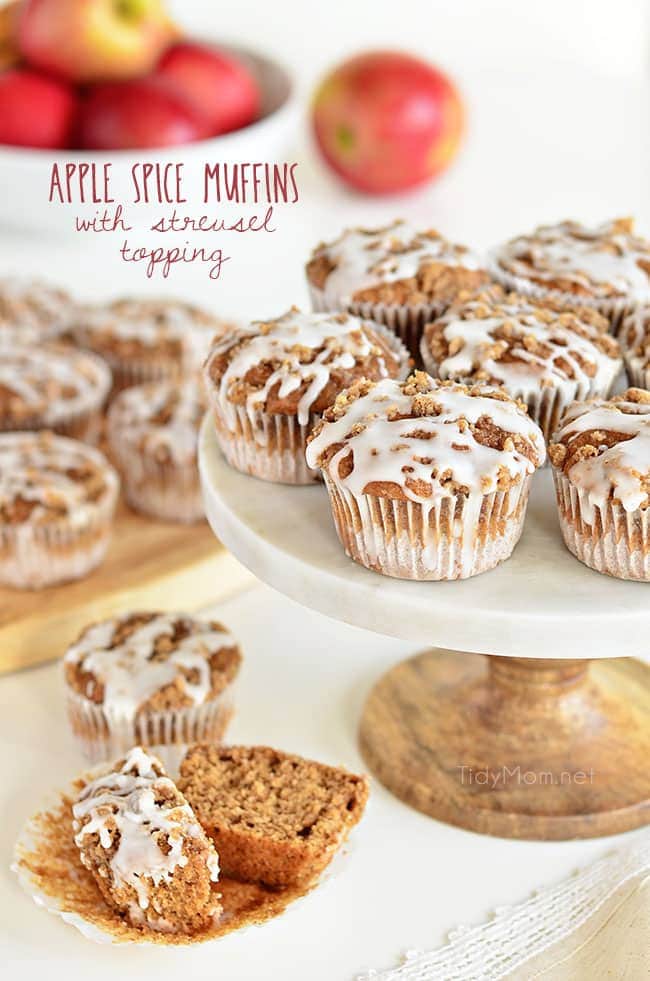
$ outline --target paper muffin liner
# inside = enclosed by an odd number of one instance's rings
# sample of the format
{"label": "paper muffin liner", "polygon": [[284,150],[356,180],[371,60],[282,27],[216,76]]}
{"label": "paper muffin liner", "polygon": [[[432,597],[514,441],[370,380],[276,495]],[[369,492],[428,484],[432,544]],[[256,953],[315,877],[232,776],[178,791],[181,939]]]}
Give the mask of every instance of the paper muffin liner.
{"label": "paper muffin liner", "polygon": [[553,472],[560,524],[565,544],[576,558],[593,570],[619,579],[643,581],[650,581],[650,509],[637,509],[628,513],[617,501],[609,501],[603,508],[591,505],[586,491],[576,487],[562,471],[553,468]]}
{"label": "paper muffin liner", "polygon": [[425,325],[443,314],[449,306],[449,302],[440,301],[404,306],[391,304],[366,302],[362,303],[342,303],[338,305],[332,305],[327,302],[324,291],[308,283],[312,307],[315,312],[345,311],[360,318],[374,321],[387,327],[398,336],[417,364],[419,364],[420,352],[420,342]]}
{"label": "paper muffin liner", "polygon": [[92,348],[90,340],[83,330],[78,329],[75,334],[75,339],[79,346],[94,353],[105,361],[109,368],[112,376],[111,398],[124,389],[151,382],[179,381],[188,374],[200,372],[200,364],[188,364],[182,359],[175,360],[167,355],[161,355],[152,349],[144,354],[132,354],[127,358],[121,357],[114,352]]}
{"label": "paper muffin liner", "polygon": [[580,295],[544,287],[525,278],[509,273],[503,269],[495,259],[491,259],[489,265],[490,275],[505,288],[539,302],[550,301],[565,308],[591,307],[608,319],[610,324],[610,333],[616,338],[620,336],[625,318],[634,313],[641,304],[629,297],[607,298]]}
{"label": "paper muffin liner", "polygon": [[531,481],[530,475],[508,491],[444,498],[425,506],[417,502],[354,494],[325,475],[335,526],[340,540],[348,556],[368,569],[396,578],[416,580],[451,580],[468,578],[489,570],[508,559],[522,534]]}
{"label": "paper muffin liner", "polygon": [[91,701],[66,685],[66,701],[68,718],[74,736],[84,755],[90,762],[95,763],[120,757],[134,746],[155,747],[167,769],[177,767],[188,745],[199,742],[220,743],[234,714],[234,696],[235,682],[230,682],[225,689],[212,699],[200,705],[157,711],[146,711],[132,717]]}
{"label": "paper muffin liner", "polygon": [[38,589],[64,582],[82,578],[100,564],[104,557],[110,540],[113,516],[117,502],[119,485],[116,475],[111,471],[107,477],[107,490],[100,502],[93,506],[91,516],[81,524],[72,517],[40,524],[0,524],[0,583],[19,589]]}
{"label": "paper muffin liner", "polygon": [[645,357],[631,355],[625,355],[625,363],[628,380],[631,386],[643,389],[650,390],[650,365]]}

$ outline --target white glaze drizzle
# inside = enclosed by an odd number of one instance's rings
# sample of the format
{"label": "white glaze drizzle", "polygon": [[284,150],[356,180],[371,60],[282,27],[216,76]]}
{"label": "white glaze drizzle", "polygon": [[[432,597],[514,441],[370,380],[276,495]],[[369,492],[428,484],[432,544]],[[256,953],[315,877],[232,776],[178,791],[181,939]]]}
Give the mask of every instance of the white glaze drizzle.
{"label": "white glaze drizzle", "polygon": [[568,471],[569,481],[583,492],[582,514],[588,524],[593,522],[595,508],[604,509],[611,498],[621,504],[625,511],[632,512],[648,504],[648,492],[643,485],[650,478],[650,403],[637,403],[626,401],[592,400],[586,403],[575,403],[568,411],[553,441],[569,446],[573,438],[588,431],[620,433],[630,437],[610,447],[602,446],[599,455],[578,461]]}
{"label": "white glaze drizzle", "polygon": [[0,385],[15,395],[25,408],[39,414],[45,426],[57,422],[62,405],[72,412],[81,410],[95,400],[99,391],[100,397],[108,394],[111,379],[109,370],[99,359],[78,351],[61,352],[55,348],[29,348],[13,346],[3,346],[0,340]]}
{"label": "white glaze drizzle", "polygon": [[[155,454],[158,448],[164,448],[175,463],[191,465],[195,463],[197,454],[198,430],[206,410],[197,381],[191,377],[177,384],[171,383],[137,386],[124,390],[114,400],[109,411],[110,422],[115,425],[115,437],[137,446],[146,453]],[[173,407],[169,419],[163,424],[154,421],[155,417],[165,410],[170,403]]]}
{"label": "white glaze drizzle", "polygon": [[[87,836],[97,834],[101,848],[108,851],[112,848],[115,836],[120,836],[117,848],[109,861],[114,885],[119,888],[129,885],[136,893],[139,910],[148,910],[150,903],[150,889],[171,880],[176,869],[187,865],[188,859],[184,852],[186,838],[197,838],[205,835],[188,804],[156,804],[156,790],[177,789],[166,775],[159,761],[139,746],[129,752],[121,769],[99,777],[87,784],[73,808],[75,842],[80,851],[83,865],[91,866],[83,850]],[[217,882],[219,875],[218,857],[211,842],[205,841],[208,852],[205,862],[212,882]],[[164,835],[169,851],[164,853],[155,837],[158,832]],[[164,929],[165,920],[157,920],[157,926]],[[135,922],[142,919],[133,910]]]}
{"label": "white glaze drizzle", "polygon": [[10,278],[0,278],[0,343],[37,343],[46,339],[53,339],[70,327],[75,307],[70,298],[64,292],[41,281],[20,277]]}
{"label": "white glaze drizzle", "polygon": [[34,504],[28,519],[30,523],[46,518],[54,511],[63,515],[76,526],[83,526],[95,512],[96,502],[88,501],[84,484],[66,472],[90,466],[100,471],[105,485],[105,493],[116,493],[119,479],[102,454],[93,448],[77,441],[48,434],[34,434],[19,432],[0,434],[0,509],[20,499]]}
{"label": "white glaze drizzle", "polygon": [[[385,283],[395,282],[416,276],[422,264],[432,262],[473,270],[482,269],[482,263],[478,256],[463,246],[452,243],[440,236],[430,237],[403,221],[399,220],[382,229],[347,229],[334,242],[318,247],[313,256],[324,255],[335,264],[323,287],[324,299],[334,308],[340,304],[348,305],[358,291]],[[391,251],[396,243],[401,251]]]}
{"label": "white glaze drizzle", "polygon": [[614,222],[606,222],[592,229],[572,220],[553,225],[541,226],[531,234],[517,237],[497,248],[494,254],[499,265],[507,271],[528,280],[532,273],[536,279],[545,281],[562,278],[590,290],[603,291],[603,286],[611,286],[619,294],[632,295],[638,299],[650,299],[650,275],[638,265],[639,258],[650,263],[650,244],[631,233],[616,229]]}
{"label": "white glaze drizzle", "polygon": [[[104,710],[112,716],[121,719],[133,719],[139,707],[156,693],[178,679],[182,680],[183,690],[194,705],[203,705],[211,691],[210,655],[223,648],[235,646],[235,641],[227,631],[214,629],[208,622],[186,617],[192,630],[168,652],[155,654],[155,643],[162,638],[173,636],[175,623],[181,618],[181,614],[159,614],[140,626],[119,644],[113,646],[113,639],[120,625],[130,617],[130,613],[89,626],[76,643],[69,647],[64,658],[65,663],[77,665],[82,671],[90,673],[104,685]],[[197,681],[190,681],[183,672],[196,673]]]}
{"label": "white glaze drizzle", "polygon": [[[236,410],[227,398],[232,385],[243,379],[251,368],[269,362],[278,364],[262,388],[251,391],[245,405],[252,420],[257,410],[264,407],[267,397],[277,385],[279,398],[285,398],[308,382],[307,388],[299,400],[297,416],[300,426],[308,423],[312,407],[328,383],[333,369],[350,370],[359,362],[373,355],[377,357],[381,374],[387,377],[389,372],[381,349],[368,334],[368,329],[380,330],[375,326],[351,315],[324,313],[304,313],[294,309],[273,321],[253,324],[217,341],[213,346],[206,365],[206,378],[210,386],[209,374],[211,361],[243,340],[219,381],[220,396],[231,426],[235,428]],[[314,358],[312,351],[319,351]]]}

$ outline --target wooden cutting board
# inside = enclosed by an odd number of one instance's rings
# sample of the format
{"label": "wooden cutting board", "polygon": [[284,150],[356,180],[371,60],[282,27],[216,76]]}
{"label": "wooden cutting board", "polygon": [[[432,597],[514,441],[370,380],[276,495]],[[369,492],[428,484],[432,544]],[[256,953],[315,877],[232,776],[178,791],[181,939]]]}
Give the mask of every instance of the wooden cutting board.
{"label": "wooden cutting board", "polygon": [[0,674],[60,657],[87,623],[130,609],[150,609],[194,611],[220,600],[255,582],[254,577],[216,541],[207,523],[189,526],[164,523],[138,516],[122,504],[115,521],[112,543],[102,565],[83,580],[34,592],[0,588]]}

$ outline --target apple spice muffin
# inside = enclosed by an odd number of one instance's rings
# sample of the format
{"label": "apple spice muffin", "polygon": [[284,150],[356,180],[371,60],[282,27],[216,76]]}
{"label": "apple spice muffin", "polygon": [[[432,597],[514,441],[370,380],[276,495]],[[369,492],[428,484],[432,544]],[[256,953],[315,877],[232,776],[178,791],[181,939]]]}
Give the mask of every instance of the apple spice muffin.
{"label": "apple spice muffin", "polygon": [[80,346],[90,349],[104,358],[111,368],[115,392],[134,385],[155,381],[178,380],[184,375],[198,372],[215,335],[222,333],[231,326],[197,307],[177,300],[125,298],[100,306],[86,308],[79,314],[74,331],[74,339]]}
{"label": "apple spice muffin", "polygon": [[545,461],[545,446],[542,431],[528,415],[525,406],[500,390],[434,380],[423,372],[417,372],[404,383],[389,380],[376,383],[361,381],[340,395],[310,438],[307,453],[308,464],[323,471],[338,535],[348,557],[372,570],[398,578],[427,580],[467,578],[492,568],[510,556],[522,532],[532,474]]}
{"label": "apple spice muffin", "polygon": [[117,475],[104,456],[94,448],[80,442],[45,432],[0,433],[0,583],[18,588],[36,589],[85,576],[102,561],[108,545],[119,486]]}
{"label": "apple spice muffin", "polygon": [[218,894],[213,887],[219,876],[219,860],[213,845],[201,827],[188,803],[165,771],[159,760],[138,746],[111,766],[110,770],[87,783],[73,807],[73,828],[82,863],[92,874],[105,902],[138,929],[170,933],[196,933],[209,927],[221,914]]}
{"label": "apple spice muffin", "polygon": [[107,365],[95,355],[62,345],[31,346],[0,344],[0,431],[50,429],[63,435],[95,443],[100,433],[102,421],[101,412],[111,387],[111,376]]}
{"label": "apple spice muffin", "polygon": [[568,306],[592,306],[609,319],[612,332],[617,336],[625,316],[639,304],[650,301],[650,242],[635,234],[633,218],[612,219],[594,227],[586,226],[576,221],[568,221],[539,227],[529,234],[519,236],[495,248],[491,254],[490,269],[495,278],[509,289],[536,299],[551,299]]}
{"label": "apple spice muffin", "polygon": [[61,339],[71,331],[77,311],[77,306],[68,293],[42,281],[19,277],[1,277],[0,282],[0,344],[39,344]]}
{"label": "apple spice muffin", "polygon": [[396,337],[384,327],[344,313],[305,313],[293,308],[275,320],[254,323],[215,341],[204,369],[205,386],[213,413],[218,441],[228,462],[238,470],[269,481],[293,484],[311,484],[317,477],[305,464],[306,437],[339,392],[359,378],[404,377],[408,370],[408,353]]}
{"label": "apple spice muffin", "polygon": [[367,780],[346,771],[263,746],[222,747],[200,745],[190,748],[181,765],[178,786],[189,801],[202,826],[215,843],[224,875],[248,882],[259,882],[274,888],[308,884],[320,874],[363,814],[369,791]]}
{"label": "apple spice muffin", "polygon": [[595,395],[608,397],[623,367],[618,343],[606,333],[608,321],[591,308],[560,311],[540,305],[516,294],[507,294],[497,286],[489,291],[472,297],[464,297],[441,318],[425,326],[421,348],[422,360],[427,371],[434,377],[475,384],[502,386],[510,395],[526,404],[530,415],[540,426],[547,441],[552,436],[566,407],[573,401]]}
{"label": "apple spice muffin", "polygon": [[107,436],[110,453],[120,472],[127,502],[137,511],[165,521],[191,523],[204,519],[204,510],[198,468],[198,432],[206,410],[206,404],[198,381],[192,377],[178,382],[155,382],[123,390],[112,402],[107,416]]}
{"label": "apple spice muffin", "polygon": [[476,290],[491,280],[482,260],[465,246],[450,242],[433,229],[417,231],[404,221],[398,220],[382,228],[370,229],[358,228],[346,229],[334,242],[318,244],[305,268],[314,310],[342,310],[383,323],[398,334],[415,359],[418,355],[423,325],[442,314],[462,290]]}
{"label": "apple spice muffin", "polygon": [[566,546],[579,560],[594,570],[622,579],[650,581],[650,392],[632,388],[608,401],[596,399],[571,405],[549,449],[553,468],[560,522]]}
{"label": "apple spice muffin", "polygon": [[232,686],[241,665],[241,652],[236,642],[220,623],[179,614],[151,612],[130,612],[86,627],[63,656],[69,720],[74,734],[90,760],[104,760],[135,744],[160,747],[221,739],[233,713]]}

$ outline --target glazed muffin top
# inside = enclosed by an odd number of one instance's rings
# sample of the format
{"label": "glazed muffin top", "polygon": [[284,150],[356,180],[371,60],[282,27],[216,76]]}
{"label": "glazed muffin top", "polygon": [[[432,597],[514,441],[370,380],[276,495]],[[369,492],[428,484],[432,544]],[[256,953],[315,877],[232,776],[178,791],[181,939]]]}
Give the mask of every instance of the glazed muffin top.
{"label": "glazed muffin top", "polygon": [[545,388],[568,389],[569,394],[575,393],[575,386],[586,395],[591,391],[607,390],[622,367],[619,344],[605,332],[608,321],[594,310],[560,311],[533,303],[524,297],[493,288],[491,290],[454,305],[443,317],[425,327],[421,350],[426,363],[435,364],[435,374],[440,378],[500,385],[527,396]]}
{"label": "glazed muffin top", "polygon": [[574,403],[568,409],[549,449],[549,455],[554,467],[565,475],[573,485],[584,492],[586,497],[582,510],[587,520],[595,507],[602,508],[613,500],[629,512],[650,507],[650,392],[641,389],[632,388],[608,401],[598,399]]}
{"label": "glazed muffin top", "polygon": [[86,308],[80,313],[74,329],[75,338],[79,344],[106,356],[110,360],[111,356],[126,359],[133,356],[152,356],[176,360],[189,367],[200,367],[213,337],[228,329],[229,325],[198,307],[174,299],[150,299],[122,298],[104,305]]}
{"label": "glazed muffin top", "polygon": [[305,313],[294,308],[275,320],[255,323],[215,341],[205,365],[205,379],[208,396],[218,396],[221,406],[245,406],[250,412],[261,409],[272,414],[296,415],[300,425],[307,425],[311,413],[321,413],[332,403],[339,392],[359,378],[403,377],[408,369],[408,353],[396,336],[380,325],[343,313]]}
{"label": "glazed muffin top", "polygon": [[0,429],[42,428],[54,428],[69,415],[100,407],[108,395],[111,385],[111,375],[107,365],[97,356],[62,345],[47,345],[43,347],[32,347],[0,344]]}
{"label": "glazed muffin top", "polygon": [[98,508],[115,502],[120,484],[117,475],[104,456],[97,450],[78,441],[44,432],[17,432],[0,434],[0,524],[41,524],[66,519],[81,527],[92,520]]}
{"label": "glazed muffin top", "polygon": [[41,281],[20,277],[13,278],[3,277],[0,281],[0,344],[13,343],[30,344],[54,340],[69,330],[72,326],[76,311],[76,305],[67,292]]}
{"label": "glazed muffin top", "polygon": [[332,481],[358,496],[364,494],[413,501],[426,505],[444,497],[508,490],[545,461],[545,445],[541,430],[529,417],[525,406],[499,390],[435,380],[423,372],[416,372],[404,383],[388,380],[376,383],[361,381],[340,395],[314,430],[307,449],[307,461],[311,467],[319,466]]}
{"label": "glazed muffin top", "polygon": [[242,655],[234,639],[219,622],[194,618],[183,614],[166,614],[155,612],[130,612],[89,626],[83,630],[76,642],[69,647],[64,657],[64,670],[67,684],[80,695],[119,717],[131,718],[143,711],[157,711],[201,705],[219,695],[237,675]]}
{"label": "glazed muffin top", "polygon": [[404,221],[398,220],[382,228],[372,229],[357,228],[347,229],[333,242],[320,244],[314,250],[306,268],[308,282],[322,293],[330,309],[364,302],[403,305],[415,305],[433,302],[450,303],[461,289],[477,289],[490,279],[480,259],[466,247],[450,242],[433,229],[417,231]]}
{"label": "glazed muffin top", "polygon": [[494,249],[493,256],[497,271],[544,288],[577,295],[585,300],[593,300],[628,297],[638,301],[650,299],[650,243],[634,233],[634,221],[629,218],[611,220],[595,227],[588,227],[576,221],[566,221],[552,225],[540,226],[530,234],[519,236]]}
{"label": "glazed muffin top", "polygon": [[85,785],[73,807],[73,828],[82,863],[99,879],[104,897],[134,924],[148,924],[151,928],[165,932],[180,932],[203,925],[219,910],[218,899],[209,886],[219,878],[218,856],[185,798],[167,775],[159,760],[140,747],[135,747],[112,767]]}
{"label": "glazed muffin top", "polygon": [[110,441],[118,447],[125,444],[142,454],[163,464],[168,462],[177,465],[195,465],[197,454],[198,432],[205,410],[205,402],[200,386],[193,377],[180,382],[156,382],[125,389],[112,401],[108,414],[108,432]]}

